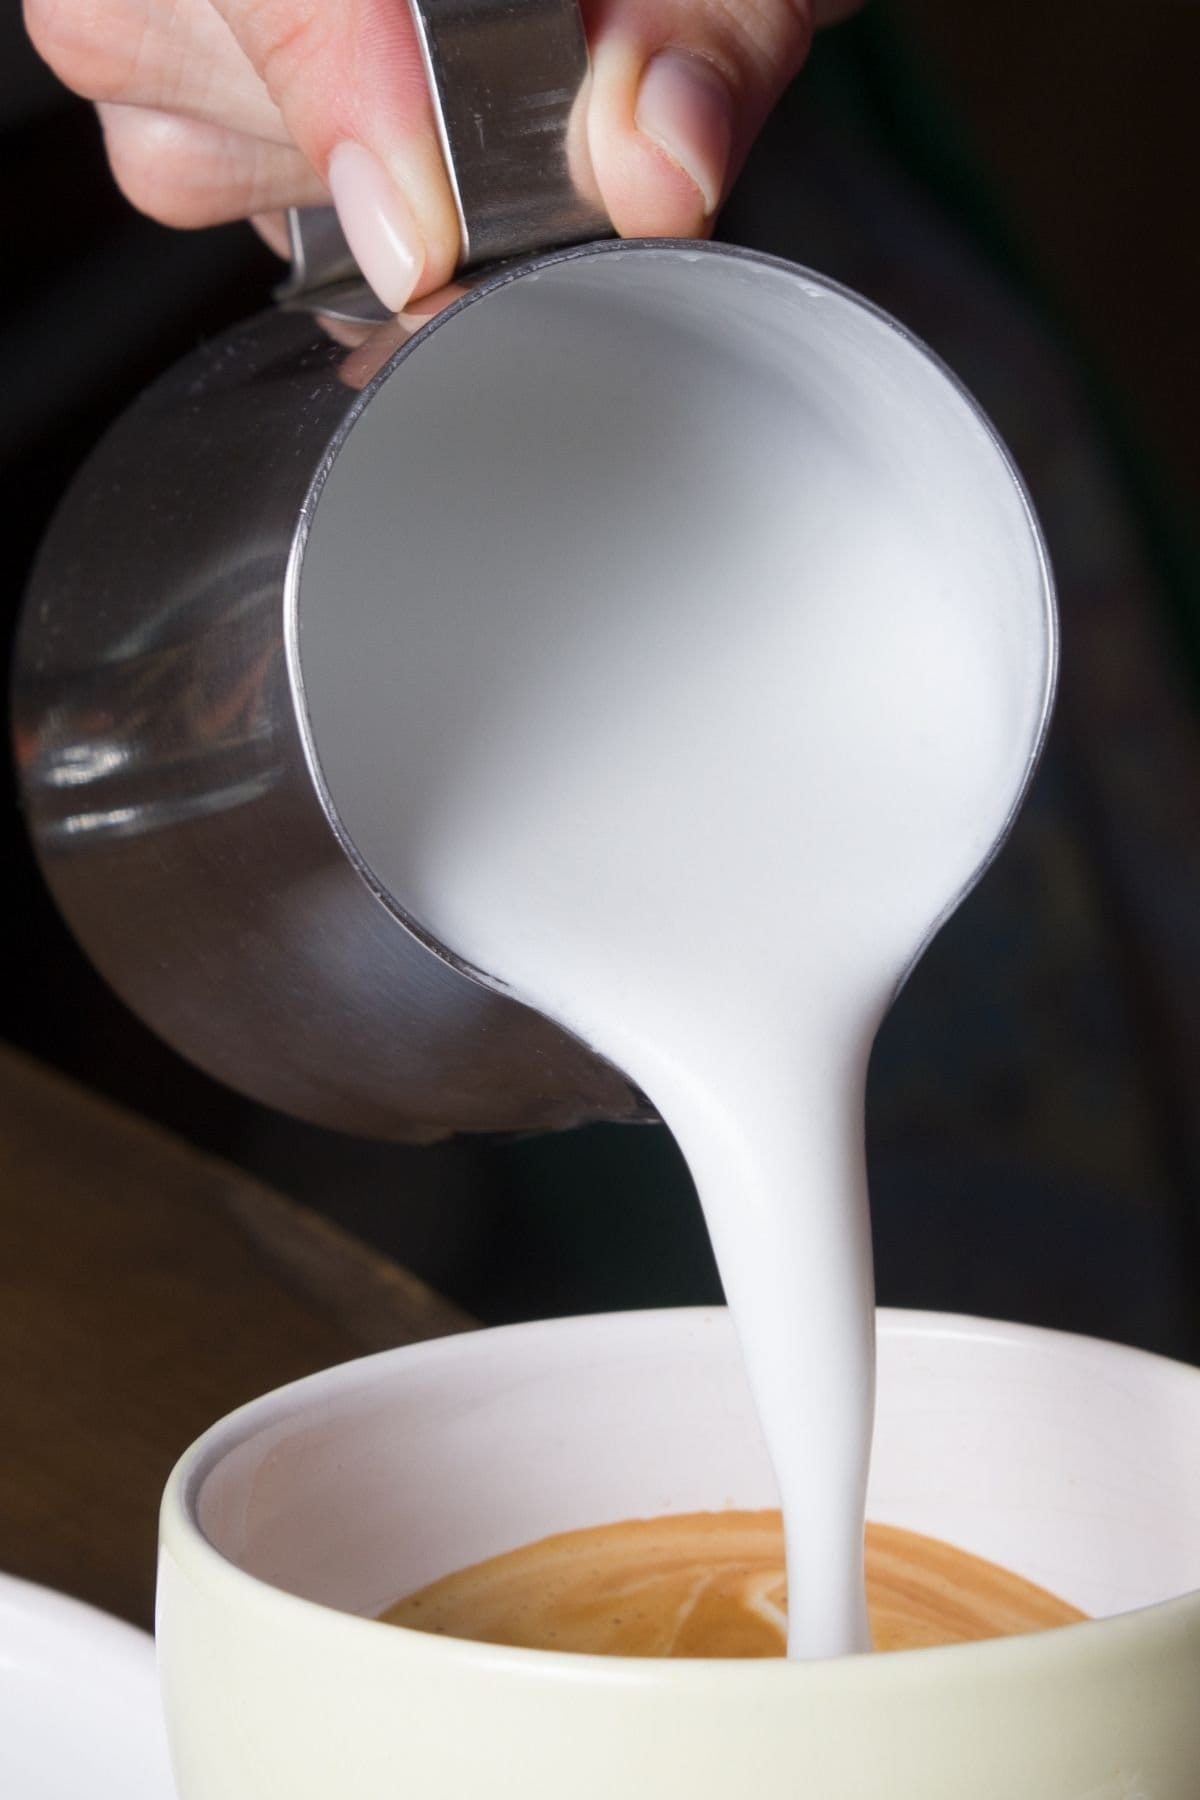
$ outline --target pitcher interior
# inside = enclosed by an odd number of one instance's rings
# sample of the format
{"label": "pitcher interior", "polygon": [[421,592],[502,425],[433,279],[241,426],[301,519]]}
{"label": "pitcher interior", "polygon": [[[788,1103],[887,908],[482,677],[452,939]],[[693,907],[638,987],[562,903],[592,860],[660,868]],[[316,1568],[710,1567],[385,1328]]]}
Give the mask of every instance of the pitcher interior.
{"label": "pitcher interior", "polygon": [[[780,622],[813,594],[837,595],[839,630],[882,640],[910,629],[909,592],[938,595],[940,626],[914,666],[897,648],[884,677],[943,687],[940,657],[967,617],[992,666],[1010,671],[1014,740],[1031,751],[1046,701],[1052,653],[1046,577],[1022,492],[978,411],[924,350],[860,301],[801,271],[731,254],[643,246],[557,262],[487,293],[419,338],[368,398],[317,495],[297,587],[295,645],[313,750],[342,829],[387,893],[471,962],[472,946],[456,941],[455,884],[440,878],[448,837],[477,834],[517,790],[532,818],[555,815],[581,719],[589,722],[576,762],[614,762],[614,739],[635,739],[642,710],[657,730],[668,706],[719,717],[728,682],[764,680],[760,664],[733,665],[737,645],[776,640]],[[792,692],[798,740],[815,733],[822,702],[781,647],[771,666]],[[636,805],[638,784],[620,779],[615,800]],[[879,708],[871,689],[837,702]],[[882,620],[870,601],[883,590],[892,602]]]}

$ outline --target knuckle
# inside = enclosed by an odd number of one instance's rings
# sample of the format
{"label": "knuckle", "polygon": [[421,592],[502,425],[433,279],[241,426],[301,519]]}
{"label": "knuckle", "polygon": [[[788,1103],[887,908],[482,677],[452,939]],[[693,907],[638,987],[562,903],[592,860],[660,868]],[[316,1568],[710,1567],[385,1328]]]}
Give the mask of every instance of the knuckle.
{"label": "knuckle", "polygon": [[192,228],[212,222],[212,195],[187,179],[187,159],[176,140],[172,120],[147,115],[142,118],[115,115],[102,108],[106,149],[112,174],[120,191],[136,210],[160,224],[177,228]]}
{"label": "knuckle", "polygon": [[64,8],[57,0],[23,0],[23,19],[26,32],[39,55],[62,79],[66,79],[63,66],[70,60],[69,36],[69,19],[63,18]]}
{"label": "knuckle", "polygon": [[276,105],[294,85],[297,70],[314,64],[322,49],[322,21],[320,9],[306,0],[256,0],[233,22],[236,33]]}
{"label": "knuckle", "polygon": [[116,28],[104,3],[93,4],[86,0],[24,0],[24,21],[27,32],[37,52],[67,88],[91,100],[118,99],[130,83],[137,60],[137,48],[122,31]]}
{"label": "knuckle", "polygon": [[797,67],[807,54],[813,35],[813,0],[718,0],[718,5],[737,56],[757,77],[777,85]]}
{"label": "knuckle", "polygon": [[46,0],[23,0],[22,13],[24,28],[38,54],[53,66],[54,47],[53,8]]}

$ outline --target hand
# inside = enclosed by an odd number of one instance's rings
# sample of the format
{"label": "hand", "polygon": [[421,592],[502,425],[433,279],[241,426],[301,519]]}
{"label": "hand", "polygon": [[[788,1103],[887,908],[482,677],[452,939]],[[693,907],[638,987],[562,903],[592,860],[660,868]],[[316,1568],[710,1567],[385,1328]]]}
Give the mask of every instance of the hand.
{"label": "hand", "polygon": [[[450,281],[460,254],[457,218],[439,147],[414,26],[406,0],[26,0],[26,25],[38,50],[67,85],[98,104],[109,159],[118,184],[136,207],[164,223],[188,228],[256,215],[264,236],[283,249],[276,209],[334,201],[359,265],[379,296],[393,309]],[[853,10],[853,0],[584,0],[594,74],[587,116],[587,145],[597,185],[616,229],[625,236],[702,236],[771,106],[805,60],[814,26]]]}

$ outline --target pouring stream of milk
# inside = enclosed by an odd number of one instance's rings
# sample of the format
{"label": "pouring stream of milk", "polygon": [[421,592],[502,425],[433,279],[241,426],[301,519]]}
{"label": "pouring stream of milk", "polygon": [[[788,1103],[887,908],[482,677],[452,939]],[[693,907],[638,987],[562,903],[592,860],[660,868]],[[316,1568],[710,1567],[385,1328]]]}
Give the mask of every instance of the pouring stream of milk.
{"label": "pouring stream of milk", "polygon": [[836,293],[758,285],[715,261],[686,270],[668,257],[638,263],[615,303],[611,273],[571,267],[501,295],[434,335],[365,415],[333,469],[308,546],[304,596],[336,592],[335,606],[301,605],[299,647],[326,781],[346,828],[382,883],[451,949],[596,1047],[646,1091],[679,1141],[698,1187],[779,1485],[787,1531],[791,1655],[824,1655],[868,1647],[861,1551],[873,1401],[873,1285],[863,1146],[865,1068],[877,1026],[916,951],[986,857],[1024,780],[1047,696],[1044,575],[1022,502],[980,420],[938,371],[892,330]]}

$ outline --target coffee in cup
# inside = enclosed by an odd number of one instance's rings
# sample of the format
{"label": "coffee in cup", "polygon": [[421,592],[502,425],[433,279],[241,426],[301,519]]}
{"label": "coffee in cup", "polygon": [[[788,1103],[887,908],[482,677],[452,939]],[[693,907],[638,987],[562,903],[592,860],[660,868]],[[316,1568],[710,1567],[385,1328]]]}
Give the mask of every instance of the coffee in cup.
{"label": "coffee in cup", "polygon": [[[457,1571],[401,1599],[380,1615],[384,1622],[438,1635],[557,1652],[646,1657],[772,1657],[786,1654],[787,1593],[782,1520],[776,1509],[730,1510],[627,1520],[553,1535]],[[1080,1610],[1010,1570],[938,1539],[898,1527],[871,1523],[865,1532],[867,1593],[874,1648],[890,1651],[978,1641],[1075,1623],[1086,1617]]]}

